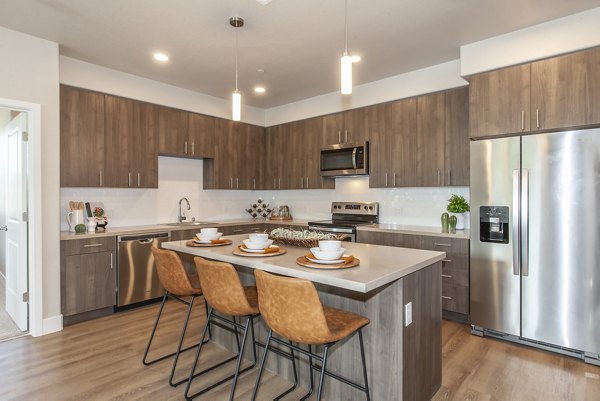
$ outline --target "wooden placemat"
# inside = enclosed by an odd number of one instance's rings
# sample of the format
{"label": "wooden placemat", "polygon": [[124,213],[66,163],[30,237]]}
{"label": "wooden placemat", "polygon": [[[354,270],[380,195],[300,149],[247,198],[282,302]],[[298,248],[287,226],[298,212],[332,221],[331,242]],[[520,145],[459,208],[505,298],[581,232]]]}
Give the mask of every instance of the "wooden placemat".
{"label": "wooden placemat", "polygon": [[214,247],[230,245],[233,243],[232,240],[226,239],[224,239],[225,242],[221,242],[220,239],[218,243],[198,243],[191,240],[187,242],[186,241],[186,246],[193,247]]}
{"label": "wooden placemat", "polygon": [[357,258],[353,258],[350,262],[346,262],[337,264],[321,264],[313,262],[305,258],[307,256],[302,256],[296,259],[296,263],[304,267],[319,269],[331,270],[340,269],[350,268],[358,266],[360,264],[360,260]]}
{"label": "wooden placemat", "polygon": [[283,255],[283,254],[287,253],[287,250],[280,248],[277,252],[263,253],[251,253],[242,251],[240,245],[233,250],[233,254],[238,256],[251,257],[267,257]]}

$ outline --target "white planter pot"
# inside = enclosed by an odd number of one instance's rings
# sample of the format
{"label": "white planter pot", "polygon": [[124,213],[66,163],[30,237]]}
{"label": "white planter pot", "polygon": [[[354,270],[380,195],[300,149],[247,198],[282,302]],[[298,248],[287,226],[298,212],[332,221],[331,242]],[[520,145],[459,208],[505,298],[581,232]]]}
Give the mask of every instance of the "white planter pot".
{"label": "white planter pot", "polygon": [[454,216],[456,216],[457,220],[456,229],[459,230],[464,230],[465,228],[465,218],[464,213],[449,213],[449,215]]}

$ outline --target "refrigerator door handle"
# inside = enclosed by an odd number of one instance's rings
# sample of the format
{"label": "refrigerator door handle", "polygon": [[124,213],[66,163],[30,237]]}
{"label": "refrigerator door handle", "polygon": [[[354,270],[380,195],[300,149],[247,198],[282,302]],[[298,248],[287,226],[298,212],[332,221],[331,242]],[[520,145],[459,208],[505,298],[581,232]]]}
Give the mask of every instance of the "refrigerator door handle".
{"label": "refrigerator door handle", "polygon": [[512,233],[513,239],[512,243],[513,257],[513,275],[519,275],[520,273],[519,244],[519,218],[520,210],[519,212],[520,177],[519,170],[516,168],[513,172],[513,203],[512,208],[513,212]]}
{"label": "refrigerator door handle", "polygon": [[522,169],[522,186],[521,213],[522,241],[521,245],[522,263],[522,276],[529,276],[528,250],[528,228],[529,196],[529,173],[528,169]]}

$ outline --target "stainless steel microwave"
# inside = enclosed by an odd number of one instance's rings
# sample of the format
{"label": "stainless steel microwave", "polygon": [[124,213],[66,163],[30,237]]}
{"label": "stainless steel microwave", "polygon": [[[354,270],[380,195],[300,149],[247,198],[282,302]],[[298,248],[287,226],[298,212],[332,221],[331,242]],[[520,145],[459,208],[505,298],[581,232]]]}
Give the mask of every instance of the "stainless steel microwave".
{"label": "stainless steel microwave", "polygon": [[320,172],[321,176],[341,176],[364,175],[368,174],[369,144],[370,143],[366,142],[362,144],[338,144],[327,146],[322,148],[320,154]]}

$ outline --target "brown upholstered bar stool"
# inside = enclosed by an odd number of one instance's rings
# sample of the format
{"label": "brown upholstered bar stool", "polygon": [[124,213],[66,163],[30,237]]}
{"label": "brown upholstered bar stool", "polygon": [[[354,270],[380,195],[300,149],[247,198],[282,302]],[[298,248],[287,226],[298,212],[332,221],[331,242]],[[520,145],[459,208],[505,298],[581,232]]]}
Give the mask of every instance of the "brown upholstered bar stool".
{"label": "brown upholstered bar stool", "polygon": [[[269,350],[269,344],[273,342],[309,356],[311,389],[301,400],[305,400],[312,394],[314,387],[312,370],[320,370],[320,378],[317,393],[317,400],[321,399],[325,374],[365,392],[367,400],[370,400],[362,332],[362,328],[370,323],[367,318],[353,313],[337,309],[325,307],[321,304],[317,291],[313,283],[307,280],[278,276],[255,269],[259,308],[263,319],[270,328],[251,400],[256,399],[262,373]],[[360,351],[363,370],[364,386],[326,370],[329,348],[339,341],[356,333],[359,335]],[[311,345],[323,345],[323,355],[314,354],[311,349]],[[292,342],[309,345],[308,351],[292,344]],[[289,343],[273,336],[273,332],[287,339]],[[320,361],[322,366],[313,365],[313,359]],[[292,352],[292,360],[295,372],[295,360]]]}
{"label": "brown upholstered bar stool", "polygon": [[[224,328],[228,328],[236,334],[236,340],[238,348],[236,369],[234,375],[229,376],[191,395],[189,393],[191,384],[194,378],[233,359],[231,358],[201,372],[195,373],[196,367],[202,350],[203,342],[199,343],[194,361],[185,390],[185,398],[189,400],[214,388],[232,379],[233,379],[229,400],[233,400],[239,374],[256,367],[257,357],[253,321],[259,314],[256,287],[244,287],[234,267],[228,263],[211,261],[195,256],[196,269],[202,284],[205,300],[209,306],[209,310],[201,338],[204,339],[211,324]],[[240,370],[249,331],[251,332],[252,339],[253,361],[252,365]],[[240,345],[237,329],[243,329],[242,341]],[[246,318],[245,326],[238,323],[235,318]],[[234,317],[232,321],[215,313]]]}
{"label": "brown upholstered bar stool", "polygon": [[[143,364],[147,366],[171,357],[175,357],[173,363],[169,379],[169,385],[175,386],[184,382],[185,380],[175,383],[173,381],[179,356],[181,352],[195,348],[198,344],[182,349],[182,345],[184,340],[188,323],[196,298],[203,294],[196,274],[188,275],[177,253],[169,250],[159,249],[153,246],[151,249],[153,254],[160,283],[165,289],[165,293],[153,328],[143,358]],[[168,299],[172,299],[187,305],[187,311],[176,351],[150,361],[147,360],[148,354],[164,308],[165,304]],[[191,298],[189,301],[183,298]]]}

